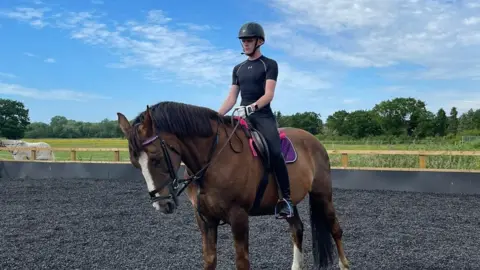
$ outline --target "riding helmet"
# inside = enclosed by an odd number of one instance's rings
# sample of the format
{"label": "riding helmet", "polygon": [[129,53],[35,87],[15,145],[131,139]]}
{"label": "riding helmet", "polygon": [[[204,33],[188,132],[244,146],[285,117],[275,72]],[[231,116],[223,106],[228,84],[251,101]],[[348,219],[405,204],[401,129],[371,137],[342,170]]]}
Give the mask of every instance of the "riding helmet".
{"label": "riding helmet", "polygon": [[242,25],[242,26],[239,31],[238,37],[239,39],[244,38],[261,38],[264,42],[265,40],[265,35],[263,27],[259,24],[254,22],[249,22]]}

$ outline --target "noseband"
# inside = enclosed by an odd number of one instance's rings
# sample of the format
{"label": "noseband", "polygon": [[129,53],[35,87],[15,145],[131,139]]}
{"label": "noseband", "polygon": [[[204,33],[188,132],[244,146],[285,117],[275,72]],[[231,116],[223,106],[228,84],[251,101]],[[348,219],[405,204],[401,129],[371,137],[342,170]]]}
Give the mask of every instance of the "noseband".
{"label": "noseband", "polygon": [[[150,198],[152,203],[163,200],[173,199],[177,205],[177,198],[179,194],[180,196],[181,191],[177,192],[177,190],[179,187],[179,183],[183,183],[186,179],[179,180],[174,170],[170,155],[167,147],[174,152],[179,155],[181,154],[171,145],[167,145],[165,141],[158,135],[155,135],[142,143],[142,146],[146,146],[152,143],[157,139],[160,139],[161,144],[163,153],[165,157],[170,177],[169,181],[168,181],[158,188],[152,191],[149,191]],[[154,194],[158,192],[168,185],[169,187],[169,194],[164,196],[157,196]]]}

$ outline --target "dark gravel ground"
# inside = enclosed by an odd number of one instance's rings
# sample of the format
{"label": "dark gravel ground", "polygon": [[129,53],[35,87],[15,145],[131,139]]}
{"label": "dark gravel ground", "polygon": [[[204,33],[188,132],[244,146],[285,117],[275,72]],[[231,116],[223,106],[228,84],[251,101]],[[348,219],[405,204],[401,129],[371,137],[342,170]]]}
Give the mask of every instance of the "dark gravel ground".
{"label": "dark gravel ground", "polygon": [[[159,215],[147,201],[146,187],[143,182],[96,180],[10,180],[0,179],[0,269],[202,269],[200,236],[195,223],[191,206],[183,195],[179,213],[169,216]],[[339,217],[344,230],[344,241],[347,255],[354,269],[479,269],[480,265],[480,221],[480,196],[459,196],[392,192],[335,190],[334,196]],[[287,223],[270,217],[253,217],[251,221],[251,258],[254,269],[291,269],[292,249]],[[219,231],[219,256],[218,269],[234,269],[233,248],[229,227],[224,225]],[[298,206],[305,225],[305,249],[306,269],[312,269],[310,233],[307,206],[306,202]]]}

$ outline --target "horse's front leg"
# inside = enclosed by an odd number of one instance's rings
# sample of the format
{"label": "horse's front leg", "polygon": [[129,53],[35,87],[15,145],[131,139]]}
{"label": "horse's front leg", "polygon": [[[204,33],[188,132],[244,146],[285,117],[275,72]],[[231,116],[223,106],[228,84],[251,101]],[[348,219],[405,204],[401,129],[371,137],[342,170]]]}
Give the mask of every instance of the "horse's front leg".
{"label": "horse's front leg", "polygon": [[209,219],[205,217],[201,218],[196,210],[195,212],[196,220],[201,232],[202,238],[202,248],[204,264],[204,270],[212,270],[216,269],[217,263],[217,240],[218,228],[219,222],[214,220]]}
{"label": "horse's front leg", "polygon": [[249,253],[249,220],[248,213],[243,209],[239,208],[235,208],[230,211],[229,215],[229,219],[233,236],[235,250],[236,256],[236,270],[250,270]]}

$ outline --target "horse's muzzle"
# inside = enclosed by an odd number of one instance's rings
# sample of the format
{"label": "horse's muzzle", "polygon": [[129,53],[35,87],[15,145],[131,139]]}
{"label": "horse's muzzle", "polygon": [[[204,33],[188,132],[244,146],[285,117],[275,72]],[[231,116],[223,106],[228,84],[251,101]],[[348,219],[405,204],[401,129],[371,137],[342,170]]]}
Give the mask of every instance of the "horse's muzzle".
{"label": "horse's muzzle", "polygon": [[175,202],[171,199],[165,199],[167,200],[157,201],[152,203],[153,207],[157,210],[160,211],[165,214],[172,214],[176,210],[176,206]]}

